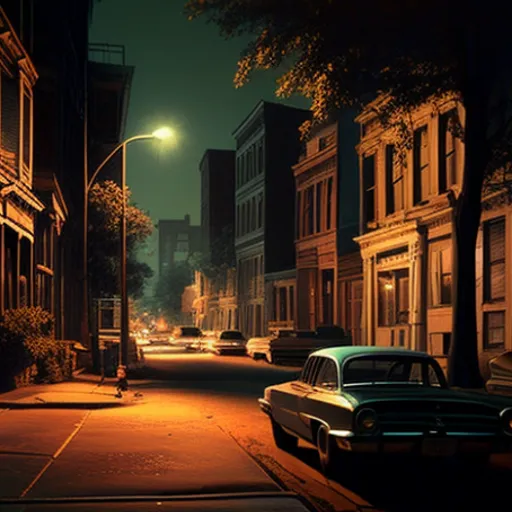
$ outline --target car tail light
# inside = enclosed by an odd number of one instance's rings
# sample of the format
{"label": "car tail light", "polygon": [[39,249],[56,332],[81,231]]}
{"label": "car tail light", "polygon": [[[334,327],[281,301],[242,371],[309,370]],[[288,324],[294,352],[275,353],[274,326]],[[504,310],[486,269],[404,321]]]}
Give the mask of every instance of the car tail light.
{"label": "car tail light", "polygon": [[366,408],[358,412],[356,418],[356,425],[359,431],[363,433],[372,433],[378,430],[378,420],[376,412],[372,409]]}
{"label": "car tail light", "polygon": [[512,408],[508,408],[501,411],[500,416],[505,434],[512,436]]}

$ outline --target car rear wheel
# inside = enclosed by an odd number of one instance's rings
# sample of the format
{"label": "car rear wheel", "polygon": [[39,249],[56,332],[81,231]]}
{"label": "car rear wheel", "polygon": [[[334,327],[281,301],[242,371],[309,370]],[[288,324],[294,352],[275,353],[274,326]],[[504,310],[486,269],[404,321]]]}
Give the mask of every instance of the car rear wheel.
{"label": "car rear wheel", "polygon": [[273,419],[271,419],[273,437],[275,442],[276,446],[281,449],[288,452],[292,452],[297,449],[298,443],[298,438],[294,436],[289,434]]}
{"label": "car rear wheel", "polygon": [[316,442],[320,465],[323,474],[329,478],[340,474],[342,468],[340,463],[341,461],[341,455],[340,451],[336,445],[335,440],[330,437],[326,425],[322,425],[318,428]]}

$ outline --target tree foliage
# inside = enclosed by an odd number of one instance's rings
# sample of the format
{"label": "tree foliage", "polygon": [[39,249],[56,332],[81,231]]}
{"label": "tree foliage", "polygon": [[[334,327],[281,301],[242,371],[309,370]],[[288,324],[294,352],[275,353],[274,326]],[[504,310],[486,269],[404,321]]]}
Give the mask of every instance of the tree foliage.
{"label": "tree foliage", "polygon": [[182,296],[185,288],[193,283],[194,278],[193,271],[188,262],[183,263],[172,266],[158,279],[155,290],[155,300],[157,309],[169,320],[171,321],[175,318],[179,317],[182,307]]}
{"label": "tree foliage", "polygon": [[[229,38],[248,33],[252,38],[239,61],[235,81],[237,87],[245,85],[255,70],[276,68],[284,70],[278,81],[277,96],[288,97],[296,93],[310,99],[314,125],[327,120],[330,112],[345,107],[362,108],[377,97],[387,99],[379,105],[378,116],[384,124],[396,128],[398,155],[407,149],[411,136],[410,113],[423,103],[439,101],[448,95],[463,103],[466,117],[457,129],[465,144],[465,152],[462,190],[455,202],[453,286],[454,290],[453,327],[449,374],[451,384],[474,387],[481,385],[477,353],[475,258],[476,241],[481,214],[481,197],[486,178],[499,166],[508,166],[510,151],[510,88],[512,72],[509,51],[508,8],[494,0],[483,4],[474,0],[468,2],[432,0],[428,3],[412,0],[351,2],[336,0],[188,0],[184,10],[191,20],[201,15],[219,26],[222,35]],[[302,128],[303,136],[307,135],[312,125],[306,123]]]}
{"label": "tree foliage", "polygon": [[[91,288],[95,297],[110,296],[119,293],[119,274],[121,241],[120,236],[123,200],[121,188],[114,181],[105,181],[96,184],[92,187],[89,196],[89,246],[88,251]],[[152,275],[152,270],[147,264],[137,260],[137,251],[143,246],[153,229],[153,224],[149,216],[135,205],[129,203],[131,194],[128,189],[126,193],[127,199],[126,217],[127,227],[127,269],[128,291],[133,298],[139,298],[143,293],[145,284]]]}

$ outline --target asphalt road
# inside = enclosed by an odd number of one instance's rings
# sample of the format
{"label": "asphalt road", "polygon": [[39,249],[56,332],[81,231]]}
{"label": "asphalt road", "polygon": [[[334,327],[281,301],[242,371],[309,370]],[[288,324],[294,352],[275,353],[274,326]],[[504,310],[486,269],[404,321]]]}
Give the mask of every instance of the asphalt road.
{"label": "asphalt road", "polygon": [[[175,353],[147,356],[147,369],[130,382],[132,390],[143,393],[143,404],[117,409],[87,411],[65,410],[11,410],[0,412],[0,496],[16,497],[23,495],[27,497],[225,492],[277,489],[281,486],[301,494],[320,511],[355,511],[371,505],[369,509],[393,512],[454,511],[498,511],[510,509],[510,492],[507,485],[511,475],[512,461],[506,457],[494,457],[491,469],[482,474],[467,475],[463,468],[435,463],[425,466],[406,463],[356,468],[347,481],[327,481],[319,471],[315,449],[301,446],[296,457],[278,450],[274,445],[268,420],[258,407],[257,400],[265,386],[294,378],[298,369],[273,366],[241,357]],[[114,389],[106,387],[104,393],[112,393]]]}

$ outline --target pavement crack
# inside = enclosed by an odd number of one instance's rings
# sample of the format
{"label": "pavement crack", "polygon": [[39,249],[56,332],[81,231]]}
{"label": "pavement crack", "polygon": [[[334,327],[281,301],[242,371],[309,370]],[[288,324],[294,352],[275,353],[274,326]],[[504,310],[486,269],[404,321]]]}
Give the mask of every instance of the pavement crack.
{"label": "pavement crack", "polygon": [[88,411],[84,416],[80,422],[75,428],[72,433],[68,436],[64,442],[51,457],[50,459],[36,476],[24,490],[21,494],[20,498],[26,497],[27,495],[42,477],[44,474],[69,444],[78,433],[81,429],[89,417],[92,411]]}

